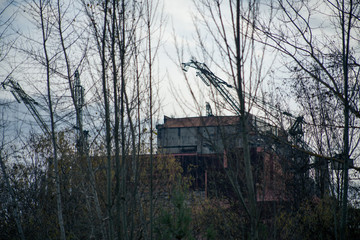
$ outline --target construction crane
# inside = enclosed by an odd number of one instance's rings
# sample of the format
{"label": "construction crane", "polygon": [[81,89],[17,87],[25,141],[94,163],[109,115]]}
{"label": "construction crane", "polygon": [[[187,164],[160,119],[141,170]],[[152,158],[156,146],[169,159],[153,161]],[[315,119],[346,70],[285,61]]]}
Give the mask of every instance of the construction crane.
{"label": "construction crane", "polygon": [[6,90],[6,87],[10,87],[10,91],[14,97],[17,101],[19,103],[23,102],[33,117],[44,133],[50,135],[50,131],[47,125],[37,110],[35,106],[40,106],[34,99],[24,92],[24,91],[19,84],[15,81],[14,81],[12,77],[8,77],[6,80],[1,83],[2,87]]}
{"label": "construction crane", "polygon": [[[292,140],[294,143],[293,147],[306,154],[310,156],[323,158],[337,163],[343,164],[344,160],[340,158],[336,157],[328,157],[322,156],[313,152],[309,146],[301,139],[304,133],[302,127],[302,123],[304,123],[304,118],[301,116],[296,117],[291,114],[287,112],[283,112],[279,109],[266,102],[259,99],[244,92],[242,93],[247,99],[251,100],[258,106],[264,109],[268,107],[285,115],[294,119],[295,119],[288,131],[289,135],[293,138]],[[227,88],[234,88],[232,86],[217,76],[209,69],[205,63],[201,63],[196,61],[192,59],[187,63],[182,63],[182,68],[186,73],[190,66],[197,71],[196,75],[208,86],[212,85],[223,97],[230,105],[235,111],[238,115],[242,115],[240,109],[238,105]],[[210,105],[207,103],[206,107],[208,116],[213,116],[211,110]],[[356,170],[360,171],[360,168],[352,166]],[[296,146],[301,142],[301,148]]]}
{"label": "construction crane", "polygon": [[75,81],[74,88],[74,95],[76,103],[77,111],[79,114],[79,116],[77,120],[76,127],[79,131],[80,130],[80,126],[82,126],[83,120],[83,115],[82,111],[84,104],[84,91],[82,86],[81,86],[79,74],[78,70],[76,70],[74,74]]}
{"label": "construction crane", "polygon": [[[241,115],[241,111],[237,101],[233,98],[231,94],[227,89],[228,88],[232,89],[234,87],[215,75],[207,66],[205,63],[201,63],[197,61],[192,59],[187,63],[182,63],[182,68],[186,73],[190,66],[196,70],[196,75],[208,86],[212,85],[221,95],[229,104],[235,112],[239,115]],[[294,137],[298,136],[303,134],[302,128],[303,116],[296,118],[288,113],[284,112],[282,113],[290,117],[295,118],[295,122],[292,125],[289,130],[289,134]],[[280,111],[279,109],[266,102],[248,94],[243,91],[243,95],[248,99],[251,100],[258,106],[264,109],[268,107],[276,111]]]}
{"label": "construction crane", "polygon": [[240,108],[236,102],[236,101],[225,87],[232,88],[232,86],[224,81],[218,77],[209,69],[205,63],[201,63],[194,60],[189,61],[191,62],[186,63],[182,63],[182,69],[186,72],[188,71],[189,67],[191,67],[197,70],[196,75],[197,76],[208,86],[213,85],[216,89],[222,96],[239,115],[241,114],[241,112]]}
{"label": "construction crane", "polygon": [[74,74],[75,83],[74,84],[74,96],[76,104],[77,118],[76,122],[77,136],[77,147],[78,149],[82,154],[87,147],[87,143],[88,131],[84,131],[80,132],[83,126],[83,116],[84,96],[84,90],[81,84],[78,70],[76,70]]}
{"label": "construction crane", "polygon": [[[17,101],[19,103],[23,102],[39,126],[44,134],[50,135],[50,131],[46,123],[38,112],[37,107],[41,108],[45,111],[49,111],[37,102],[23,90],[19,83],[15,81],[12,77],[7,77],[1,84],[3,88],[9,87],[12,94]],[[75,126],[71,123],[55,114],[56,119],[66,123],[73,128],[77,130],[77,135],[78,149],[84,147],[87,141],[86,140],[89,131],[83,131],[83,142],[81,141],[80,132],[79,134],[80,128],[80,123],[82,127],[82,108],[84,104],[83,95],[83,89],[80,83],[79,75],[76,69],[75,76],[75,83],[74,87],[75,97],[77,103],[77,107],[79,112],[79,117]]]}

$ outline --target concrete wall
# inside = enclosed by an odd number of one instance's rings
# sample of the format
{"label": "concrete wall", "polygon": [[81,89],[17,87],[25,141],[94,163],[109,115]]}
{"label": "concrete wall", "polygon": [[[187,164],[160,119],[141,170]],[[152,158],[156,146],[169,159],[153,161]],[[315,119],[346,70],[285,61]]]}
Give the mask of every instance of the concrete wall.
{"label": "concrete wall", "polygon": [[164,153],[196,153],[203,154],[222,153],[224,150],[224,145],[228,147],[241,147],[240,132],[237,126],[217,126],[195,127],[187,127],[167,128],[160,125],[158,127],[158,149]]}

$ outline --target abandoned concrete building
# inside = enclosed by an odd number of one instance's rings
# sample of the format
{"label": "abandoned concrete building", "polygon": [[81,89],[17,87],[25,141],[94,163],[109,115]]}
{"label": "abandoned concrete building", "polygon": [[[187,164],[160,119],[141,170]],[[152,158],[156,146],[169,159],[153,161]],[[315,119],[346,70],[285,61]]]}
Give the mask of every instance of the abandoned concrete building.
{"label": "abandoned concrete building", "polygon": [[[205,196],[210,195],[214,192],[219,196],[218,190],[226,195],[226,188],[232,191],[229,187],[229,178],[225,177],[231,172],[236,178],[240,187],[245,186],[243,152],[242,133],[240,117],[243,113],[239,104],[229,90],[235,88],[214,74],[205,64],[193,59],[186,63],[182,63],[182,68],[186,73],[190,67],[196,70],[196,75],[208,86],[212,86],[237,115],[233,116],[213,116],[210,104],[206,102],[206,116],[179,118],[164,117],[164,123],[157,125],[158,154],[170,154],[180,161],[185,173],[191,174],[194,178],[193,189],[205,190]],[[303,116],[296,117],[289,130],[279,129],[260,118],[247,112],[246,123],[248,127],[248,137],[250,152],[250,156],[257,200],[263,202],[286,201],[290,199],[301,199],[301,195],[306,191],[304,186],[314,185],[308,183],[308,164],[309,156],[292,147],[292,141],[300,142],[303,135],[302,126]],[[262,109],[271,108],[279,113],[279,109],[251,95],[249,101],[254,101]],[[280,111],[284,115],[293,116],[288,113]],[[242,93],[245,98],[250,97],[244,92]]]}
{"label": "abandoned concrete building", "polygon": [[[164,116],[164,124],[157,124],[157,141],[159,154],[169,154],[180,160],[185,172],[191,173],[194,178],[194,188],[200,190],[204,190],[206,194],[210,193],[220,186],[214,186],[220,172],[227,169],[237,159],[242,159],[242,146],[240,122],[240,116],[208,116],[177,118],[172,118]],[[251,130],[249,134],[250,150],[252,164],[255,166],[254,175],[258,201],[279,201],[285,199],[285,180],[286,176],[280,163],[279,158],[274,149],[275,144],[273,138],[267,136],[266,134],[273,136],[280,136],[283,134],[276,128],[258,119],[254,116],[250,116]]]}
{"label": "abandoned concrete building", "polygon": [[[240,123],[240,116],[209,116],[178,118],[171,118],[164,115],[164,124],[157,125],[158,139],[158,148],[161,153],[174,154],[194,153],[201,154],[210,154],[223,153],[224,150],[232,148],[240,148],[242,147]],[[251,123],[252,128],[249,135],[251,147],[261,146],[265,144],[264,137],[260,137],[259,133],[272,135],[277,136],[281,135],[276,127],[272,126],[261,120],[251,115],[249,119]]]}

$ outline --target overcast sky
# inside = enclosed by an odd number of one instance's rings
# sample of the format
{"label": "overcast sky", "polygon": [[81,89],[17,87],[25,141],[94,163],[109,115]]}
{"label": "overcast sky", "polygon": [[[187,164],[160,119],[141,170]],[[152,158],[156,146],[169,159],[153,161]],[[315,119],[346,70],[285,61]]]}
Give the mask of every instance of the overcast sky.
{"label": "overcast sky", "polygon": [[[178,65],[172,61],[177,59],[174,41],[175,37],[181,42],[190,42],[192,41],[195,30],[191,15],[194,10],[192,0],[183,0],[179,1],[173,0],[164,0],[164,15],[167,20],[164,29],[163,42],[159,56],[159,68],[160,88],[159,95],[162,106],[159,118],[160,120],[164,115],[180,117],[186,115],[194,114],[186,108],[191,105],[192,101],[187,88],[185,88],[185,81]],[[0,98],[5,98],[10,99],[13,103],[10,109],[5,110],[7,113],[16,112],[15,119],[11,118],[11,123],[20,119],[29,119],[26,121],[31,122],[32,118],[23,104],[18,104],[8,90],[0,89]],[[15,22],[16,26],[28,31],[27,27],[28,21],[19,13]],[[0,68],[1,83],[9,73],[9,67],[3,64]],[[181,107],[174,97],[175,93],[183,97],[187,103],[181,103]],[[16,79],[27,92],[27,83],[22,79]],[[2,16],[2,20],[10,15],[12,9],[8,8],[6,12]],[[4,0],[0,2],[1,11],[7,4],[8,0]],[[31,93],[33,89],[29,89],[28,92]],[[191,56],[185,56],[185,58],[190,58]],[[205,99],[204,106],[205,108]]]}
{"label": "overcast sky", "polygon": [[[159,55],[158,75],[156,76],[160,79],[159,90],[159,95],[161,106],[161,111],[158,118],[161,119],[163,115],[179,117],[188,116],[195,116],[199,114],[192,99],[181,69],[177,60],[177,56],[174,39],[176,38],[180,48],[184,47],[184,62],[189,61],[196,49],[188,49],[194,47],[195,43],[195,28],[192,16],[196,11],[193,0],[163,0],[164,8],[164,15],[166,19],[166,25],[162,26],[164,30],[162,38],[162,43]],[[195,76],[195,71],[192,68],[187,74],[191,85],[194,89],[195,95],[199,97],[198,103],[202,110],[202,113],[205,114],[205,102],[210,100],[206,95],[207,89],[200,79]],[[16,25],[26,32],[26,34],[31,34],[31,30],[27,29],[28,21],[24,18],[21,13],[17,15]],[[9,72],[9,68],[5,69],[0,65],[0,73],[1,81],[3,81]],[[24,75],[16,76],[16,79],[25,89],[27,85],[26,80],[22,79]],[[28,76],[36,73],[32,67],[22,67]],[[86,72],[81,78],[88,91],[90,86],[86,86]],[[1,90],[2,97],[5,95],[13,99],[9,92],[5,92]],[[1,8],[5,6],[7,0],[0,3]],[[38,91],[33,89],[29,89],[29,93]],[[36,78],[36,76],[31,79],[32,83]],[[217,74],[216,69],[211,69]],[[204,93],[199,92],[200,88]]]}
{"label": "overcast sky", "polygon": [[[170,59],[172,58],[177,61],[177,54],[175,48],[174,36],[176,38],[179,44],[185,44],[191,47],[194,41],[195,29],[192,16],[194,14],[195,8],[192,0],[184,0],[180,1],[172,0],[166,0],[164,3],[164,9],[165,13],[168,18],[164,39],[165,44],[163,50],[160,61],[165,65],[167,73],[165,80],[161,82],[161,91],[165,100],[163,106],[163,112],[165,115],[178,117],[195,114],[189,107],[193,105],[191,97],[188,90],[185,86],[185,80],[180,68]],[[190,61],[191,55],[186,53],[193,51],[190,49],[185,49],[184,61]],[[175,94],[179,95],[184,99],[179,99]],[[204,108],[205,106],[205,99],[204,101]]]}

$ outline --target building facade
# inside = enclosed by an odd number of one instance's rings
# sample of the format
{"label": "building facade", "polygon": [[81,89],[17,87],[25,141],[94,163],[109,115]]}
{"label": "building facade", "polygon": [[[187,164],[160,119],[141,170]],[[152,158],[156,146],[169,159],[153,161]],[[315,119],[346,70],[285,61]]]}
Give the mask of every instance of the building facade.
{"label": "building facade", "polygon": [[187,153],[210,154],[222,153],[225,148],[236,147],[241,147],[241,140],[239,124],[239,116],[221,116],[217,117],[213,116],[207,117],[172,118],[164,116],[164,124],[157,125],[157,136],[158,148],[161,153],[170,154],[183,154]]}
{"label": "building facade", "polygon": [[[218,180],[221,172],[224,174],[227,168],[234,166],[235,162],[242,162],[243,158],[242,150],[243,151],[240,121],[240,116],[205,116],[182,118],[171,118],[164,116],[164,123],[157,125],[158,154],[169,154],[176,157],[181,163],[184,169],[185,173],[190,173],[194,178],[194,188],[211,192],[213,186]],[[275,128],[251,116],[249,117],[250,127],[249,138],[251,159],[254,169],[253,173],[256,184],[258,201],[276,201],[285,199],[285,175],[282,169],[279,157],[272,151],[273,144],[267,134],[272,136],[279,135],[279,131]],[[240,180],[243,173],[239,172]],[[226,189],[224,185],[217,189],[221,188]]]}

